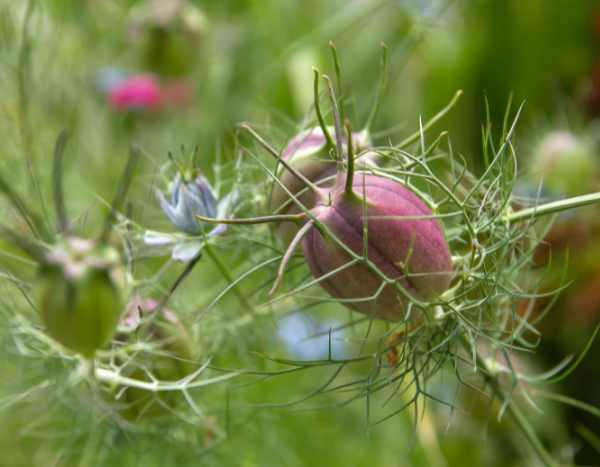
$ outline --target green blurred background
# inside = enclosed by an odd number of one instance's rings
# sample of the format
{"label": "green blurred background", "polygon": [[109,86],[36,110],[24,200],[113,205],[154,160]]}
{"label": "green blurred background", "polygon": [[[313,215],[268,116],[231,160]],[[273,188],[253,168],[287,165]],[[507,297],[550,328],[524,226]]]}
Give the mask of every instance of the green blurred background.
{"label": "green blurred background", "polygon": [[[355,129],[365,124],[380,78],[380,42],[389,48],[390,78],[380,113],[372,128],[375,142],[397,141],[419,129],[419,116],[426,120],[446,105],[459,88],[465,95],[436,128],[449,130],[455,151],[465,157],[476,174],[483,169],[481,132],[489,117],[492,131],[499,134],[509,99],[515,107],[525,102],[515,141],[521,171],[517,193],[530,196],[539,192],[541,173],[545,180],[541,195],[550,198],[600,191],[600,150],[600,5],[594,0],[472,0],[439,1],[315,0],[146,1],[123,0],[0,0],[0,171],[37,204],[22,158],[28,153],[36,163],[44,197],[51,197],[51,152],[57,133],[67,127],[71,135],[65,174],[68,210],[85,219],[83,232],[94,232],[104,211],[98,200],[111,197],[131,143],[139,144],[144,156],[132,192],[134,220],[149,229],[172,230],[151,194],[158,170],[168,161],[167,152],[198,146],[197,165],[212,181],[219,175],[226,186],[233,184],[236,124],[246,120],[262,130],[278,149],[300,129],[312,105],[312,66],[333,75],[328,42],[336,42]],[[327,368],[199,390],[192,395],[226,434],[221,440],[210,428],[178,433],[179,421],[156,421],[148,433],[116,429],[98,395],[67,382],[74,364],[17,351],[13,315],[32,313],[8,274],[32,279],[33,269],[9,258],[8,251],[2,258],[7,277],[0,296],[3,320],[0,365],[0,466],[180,465],[301,466],[530,466],[536,463],[521,437],[508,421],[496,422],[498,407],[443,375],[435,381],[436,391],[454,401],[456,410],[431,403],[415,429],[415,413],[410,409],[367,431],[364,400],[342,405],[339,394],[324,395],[310,407],[256,408],[254,404],[296,400],[316,389],[329,375]],[[543,322],[540,350],[525,363],[539,371],[582,349],[600,320],[600,212],[591,208],[559,217],[537,262],[546,273],[547,290],[572,280]],[[262,317],[249,326],[223,332],[224,323],[241,314],[235,296],[222,305],[224,317],[210,319],[199,335],[218,329],[221,340],[207,339],[206,354],[215,354],[221,368],[257,365],[253,352],[299,357],[291,342],[304,332],[306,321],[292,322],[288,335],[274,317]],[[553,450],[576,465],[600,465],[600,425],[597,418],[581,411],[539,401],[540,410],[529,408],[532,422]],[[179,83],[184,90],[182,99],[160,110],[125,112],[110,107],[105,90],[112,76],[151,72],[162,84]],[[172,306],[189,319],[223,287],[217,268],[203,262],[175,295]],[[561,392],[597,408],[600,404],[600,342],[595,342],[583,363],[560,387]],[[143,258],[139,267],[146,275],[158,271],[165,258]],[[557,173],[545,172],[545,161],[555,153],[567,160]],[[220,252],[236,268],[249,258],[233,248]],[[261,288],[266,276],[247,285],[247,293]],[[226,174],[214,174],[215,160],[225,162]],[[160,295],[169,283],[166,279],[151,290]],[[11,210],[2,204],[6,224],[11,224]],[[300,342],[304,350],[317,342],[309,340]],[[247,203],[265,201],[263,192]],[[22,26],[29,13],[28,30]]]}

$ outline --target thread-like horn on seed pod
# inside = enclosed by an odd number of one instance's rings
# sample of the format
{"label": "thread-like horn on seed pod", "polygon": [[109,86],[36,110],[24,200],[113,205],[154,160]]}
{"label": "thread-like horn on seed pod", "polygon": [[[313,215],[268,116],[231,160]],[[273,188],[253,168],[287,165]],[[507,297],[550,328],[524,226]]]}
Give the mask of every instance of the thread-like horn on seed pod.
{"label": "thread-like horn on seed pod", "polygon": [[[316,185],[322,188],[330,188],[334,185],[336,170],[336,161],[330,153],[332,149],[327,143],[323,131],[319,126],[304,131],[294,136],[288,143],[281,153],[282,159]],[[285,186],[305,207],[310,208],[314,207],[317,198],[314,192],[306,188],[305,184],[281,164],[277,172],[279,182],[274,182],[270,199],[270,208],[281,214],[294,214],[302,211],[281,186]],[[367,131],[352,132],[352,142],[355,153],[359,154],[357,161],[359,168],[376,167],[377,153],[366,150],[371,143]],[[286,245],[291,241],[298,229],[296,225],[289,223],[282,223],[277,226],[277,232]],[[326,127],[329,133],[334,134],[334,127]],[[343,150],[347,153],[347,144],[343,144]]]}

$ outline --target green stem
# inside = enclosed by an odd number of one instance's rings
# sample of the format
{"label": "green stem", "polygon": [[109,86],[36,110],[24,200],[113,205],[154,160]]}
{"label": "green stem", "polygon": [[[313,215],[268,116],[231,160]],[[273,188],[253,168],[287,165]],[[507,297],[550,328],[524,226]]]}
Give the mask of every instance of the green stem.
{"label": "green stem", "polygon": [[593,204],[600,202],[600,192],[568,198],[563,200],[551,202],[521,210],[516,212],[511,213],[505,216],[505,220],[509,222],[515,222],[523,220],[536,218],[541,216],[555,213],[566,210]]}
{"label": "green stem", "polygon": [[332,57],[334,65],[336,77],[338,96],[338,102],[340,114],[340,120],[345,122],[345,117],[343,101],[343,91],[342,82],[341,67],[335,44],[330,40],[329,45],[332,53]]}
{"label": "green stem", "polygon": [[63,158],[68,136],[67,132],[64,129],[59,135],[56,142],[54,154],[53,169],[53,191],[55,208],[59,226],[59,230],[62,234],[67,231],[69,223],[65,208],[63,182]]}
{"label": "green stem", "polygon": [[126,199],[127,194],[131,185],[132,180],[135,173],[136,166],[141,156],[141,152],[139,148],[135,146],[131,146],[129,156],[124,170],[121,176],[114,199],[111,205],[109,213],[105,219],[103,231],[100,237],[100,242],[102,243],[106,242],[110,234],[117,212],[121,210]]}
{"label": "green stem", "polygon": [[[558,465],[546,449],[529,422],[512,399],[508,402],[508,411],[514,421],[525,437],[544,466],[549,467],[558,467]],[[475,358],[477,367],[485,370],[481,373],[495,395],[501,402],[507,399],[497,379],[487,371],[487,365],[479,353],[475,349]],[[463,334],[461,338],[463,346],[469,355],[472,353],[472,346]]]}
{"label": "green stem", "polygon": [[212,224],[244,225],[251,225],[265,223],[284,222],[286,221],[300,223],[307,217],[303,212],[298,214],[280,215],[261,216],[249,218],[233,218],[229,219],[225,218],[221,219],[198,215],[195,216],[199,221]]}
{"label": "green stem", "polygon": [[327,75],[323,75],[323,78],[327,85],[329,95],[331,102],[331,108],[335,132],[335,146],[337,154],[336,160],[339,166],[343,159],[343,142],[342,123],[340,119],[340,115],[338,107],[335,92],[332,83],[330,79]]}
{"label": "green stem", "polygon": [[548,467],[558,467],[558,465],[546,449],[533,428],[527,419],[513,402],[511,402],[508,408],[511,415],[516,424],[517,424],[529,442],[541,462]]}
{"label": "green stem", "polygon": [[317,118],[319,125],[320,126],[326,141],[328,149],[335,147],[334,143],[329,133],[322,114],[320,106],[320,99],[319,84],[320,74],[317,69],[313,68],[314,78],[314,83],[313,87],[314,95],[314,105]]}
{"label": "green stem", "polygon": [[[567,210],[594,204],[600,203],[600,192],[568,198],[563,200],[555,201],[528,208],[514,212],[511,212],[502,217],[503,221],[511,223],[527,220],[532,220],[542,216],[556,213]],[[468,227],[464,226],[454,228],[448,229],[446,232],[447,237],[452,237],[460,234]],[[487,229],[493,228],[494,224],[489,224]]]}
{"label": "green stem", "polygon": [[209,242],[206,242],[204,246],[204,250],[213,262],[222,275],[231,286],[231,289],[238,298],[241,303],[245,307],[251,312],[253,313],[254,308],[248,301],[244,294],[240,291],[235,282],[229,271],[225,265],[214,251],[211,246]]}

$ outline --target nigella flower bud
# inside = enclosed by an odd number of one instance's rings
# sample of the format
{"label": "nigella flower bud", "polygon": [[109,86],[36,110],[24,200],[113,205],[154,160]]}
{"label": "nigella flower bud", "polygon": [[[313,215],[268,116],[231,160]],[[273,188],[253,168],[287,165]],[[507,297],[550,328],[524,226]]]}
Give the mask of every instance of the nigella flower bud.
{"label": "nigella flower bud", "polygon": [[171,183],[170,190],[169,200],[159,191],[156,192],[161,208],[174,226],[182,232],[192,235],[197,235],[203,232],[205,224],[197,219],[197,215],[214,218],[217,214],[217,204],[212,189],[205,178],[200,175],[194,176],[191,180],[187,180],[179,173]]}
{"label": "nigella flower bud", "polygon": [[[452,264],[450,252],[439,220],[432,218],[432,211],[417,195],[404,185],[385,177],[367,174],[363,172],[354,178],[351,197],[342,187],[331,192],[331,204],[317,205],[312,211],[319,222],[325,226],[351,251],[362,256],[365,250],[364,235],[365,218],[364,213],[366,207],[367,251],[368,259],[387,277],[396,281],[409,294],[419,300],[431,300],[446,291],[452,278]],[[303,253],[315,278],[328,277],[319,283],[331,296],[345,300],[345,305],[370,316],[391,321],[401,321],[405,315],[405,299],[393,283],[384,285],[382,278],[361,262],[344,268],[353,258],[322,229],[313,225],[303,240]]]}

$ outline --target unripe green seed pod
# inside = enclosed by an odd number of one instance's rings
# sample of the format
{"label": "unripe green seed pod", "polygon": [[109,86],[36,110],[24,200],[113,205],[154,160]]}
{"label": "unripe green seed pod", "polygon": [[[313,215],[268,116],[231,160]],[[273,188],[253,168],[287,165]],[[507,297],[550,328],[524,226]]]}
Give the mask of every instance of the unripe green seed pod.
{"label": "unripe green seed pod", "polygon": [[124,304],[123,293],[124,274],[121,268],[117,251],[107,245],[101,246],[92,241],[71,237],[52,249],[47,256],[47,262],[41,268],[36,290],[38,308],[47,333],[65,347],[90,359],[98,349],[106,345],[113,336]]}
{"label": "unripe green seed pod", "polygon": [[[410,295],[419,300],[432,300],[448,289],[452,276],[452,263],[449,248],[439,221],[432,217],[432,211],[418,196],[405,186],[391,179],[362,172],[357,174],[353,181],[353,194],[346,193],[343,187],[331,191],[331,205],[317,205],[312,212],[320,222],[330,229],[337,238],[355,254],[362,256],[364,251],[364,215],[363,189],[366,194],[368,258],[387,278],[397,281]],[[373,317],[393,321],[401,321],[405,316],[406,300],[394,284],[383,285],[382,279],[361,261],[349,267],[340,270],[321,282],[321,286],[333,297],[346,300],[345,304],[355,310]],[[304,255],[315,278],[320,278],[351,262],[351,256],[327,234],[315,225],[309,230],[302,243]]]}
{"label": "unripe green seed pod", "polygon": [[537,183],[542,179],[544,188],[555,195],[566,196],[574,196],[584,194],[592,190],[595,179],[598,173],[598,169],[591,146],[588,142],[567,131],[562,130],[548,133],[535,147],[531,167],[531,171]]}

